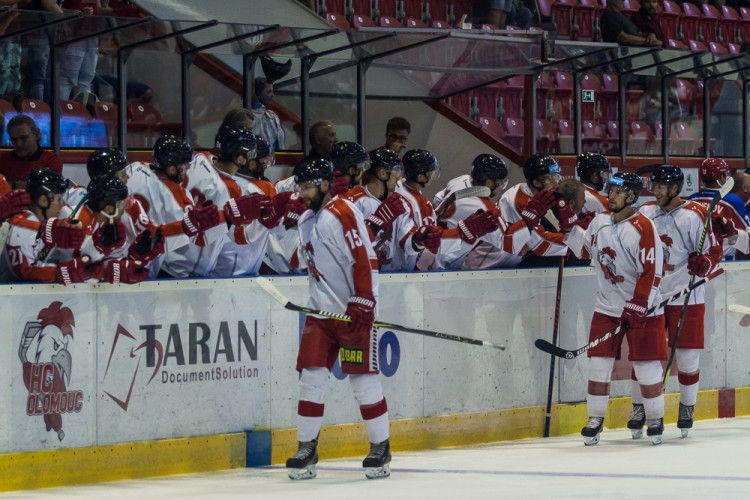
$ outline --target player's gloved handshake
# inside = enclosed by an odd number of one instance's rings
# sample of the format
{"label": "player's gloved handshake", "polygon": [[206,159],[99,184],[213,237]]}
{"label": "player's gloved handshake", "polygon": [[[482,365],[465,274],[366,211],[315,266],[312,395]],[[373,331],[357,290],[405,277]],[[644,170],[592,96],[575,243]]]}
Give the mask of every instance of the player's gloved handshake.
{"label": "player's gloved handshake", "polygon": [[66,220],[57,218],[49,218],[42,223],[39,236],[43,241],[46,247],[50,248],[55,247],[70,249],[79,249],[86,235],[85,230],[78,226],[70,223]]}
{"label": "player's gloved handshake", "polygon": [[369,334],[375,319],[374,311],[375,303],[374,297],[371,293],[365,292],[358,292],[357,295],[351,296],[348,301],[345,314],[351,318],[350,328],[350,332],[354,334],[363,335]]}
{"label": "player's gloved handshake", "polygon": [[712,263],[708,256],[699,254],[697,252],[693,252],[688,255],[687,268],[689,274],[700,277],[706,277],[710,272],[712,267]]}
{"label": "player's gloved handshake", "polygon": [[648,305],[648,301],[644,299],[637,299],[633,298],[625,303],[620,321],[620,325],[624,330],[631,329],[640,329],[645,327],[647,322]]}
{"label": "player's gloved handshake", "polygon": [[388,231],[398,216],[406,213],[406,207],[404,198],[399,193],[393,193],[382,201],[373,214],[368,217],[366,221],[375,235],[382,231]]}
{"label": "player's gloved handshake", "polygon": [[98,228],[92,233],[92,241],[95,248],[105,256],[109,255],[115,250],[123,246],[126,242],[126,232],[125,227],[120,221],[116,221],[112,224],[100,224]]}
{"label": "player's gloved handshake", "polygon": [[536,193],[536,194],[522,211],[520,215],[528,227],[533,230],[539,225],[541,217],[550,209],[555,205],[556,197],[554,193],[546,190],[543,190]]}
{"label": "player's gloved handshake", "polygon": [[711,216],[711,223],[714,234],[717,238],[726,239],[736,235],[736,228],[732,220],[726,217],[715,214]]}
{"label": "player's gloved handshake", "polygon": [[153,260],[165,252],[165,243],[161,228],[157,228],[153,236],[148,229],[139,234],[131,245],[128,250],[128,258],[133,260],[142,262],[144,265]]}
{"label": "player's gloved handshake", "polygon": [[554,210],[558,218],[561,230],[566,231],[572,228],[573,226],[578,225],[579,220],[578,216],[569,205],[567,200],[559,193],[554,193],[556,198]]}
{"label": "player's gloved handshake", "polygon": [[231,199],[224,205],[223,209],[226,220],[233,225],[238,227],[242,225],[259,219],[264,209],[270,202],[269,198],[261,194],[251,194]]}
{"label": "player's gloved handshake", "polygon": [[487,210],[479,210],[458,223],[458,232],[460,239],[472,245],[478,239],[495,230],[499,227],[498,217],[491,211]]}
{"label": "player's gloved handshake", "polygon": [[99,263],[93,264],[88,256],[78,257],[58,265],[56,271],[56,278],[59,283],[63,285],[70,285],[74,283],[78,283],[90,280],[99,280],[103,270],[103,264]]}
{"label": "player's gloved handshake", "polygon": [[143,262],[131,259],[123,259],[108,262],[105,280],[107,283],[118,284],[135,284],[143,281],[149,276],[149,271],[144,266]]}
{"label": "player's gloved handshake", "polygon": [[194,236],[201,232],[216,226],[220,223],[220,219],[217,207],[211,201],[205,201],[201,207],[194,207],[185,212],[182,223],[183,233],[190,237]]}
{"label": "player's gloved handshake", "polygon": [[0,197],[0,219],[4,219],[27,209],[30,202],[30,196],[26,191],[18,189],[10,192],[4,196]]}
{"label": "player's gloved handshake", "polygon": [[434,254],[438,253],[440,246],[443,229],[437,226],[424,225],[416,230],[412,237],[412,246],[414,250],[418,252],[426,248],[430,252]]}

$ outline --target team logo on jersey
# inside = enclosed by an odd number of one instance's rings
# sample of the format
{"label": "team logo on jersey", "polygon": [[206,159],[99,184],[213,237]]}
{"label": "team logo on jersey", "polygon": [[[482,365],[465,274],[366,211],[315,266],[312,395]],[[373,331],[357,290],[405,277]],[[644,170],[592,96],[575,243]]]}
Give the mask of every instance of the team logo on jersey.
{"label": "team logo on jersey", "polygon": [[612,249],[608,247],[604,247],[598,254],[597,261],[598,261],[606,279],[607,279],[613,284],[624,282],[624,277],[617,274],[615,262],[616,252]]}
{"label": "team logo on jersey", "polygon": [[72,365],[72,357],[67,347],[73,338],[74,316],[70,309],[62,306],[62,302],[56,301],[40,311],[36,321],[30,321],[25,324],[18,352],[22,365],[24,384],[29,392],[26,405],[26,412],[28,416],[42,415],[47,431],[53,430],[61,442],[64,436],[62,413],[80,413],[83,403],[83,391],[68,390]]}
{"label": "team logo on jersey", "polygon": [[664,264],[664,271],[675,271],[675,266],[668,263],[670,256],[670,248],[673,244],[672,238],[666,235],[660,235],[660,238],[663,244]]}

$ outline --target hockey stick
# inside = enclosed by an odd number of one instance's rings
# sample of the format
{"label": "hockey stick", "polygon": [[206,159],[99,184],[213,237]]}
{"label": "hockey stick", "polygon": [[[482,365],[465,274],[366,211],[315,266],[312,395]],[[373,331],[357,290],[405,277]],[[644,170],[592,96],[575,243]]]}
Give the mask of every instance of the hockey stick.
{"label": "hockey stick", "polygon": [[[734,185],[734,179],[730,176],[710,202],[707,213],[697,251],[697,255],[701,255],[711,220],[711,215],[715,207],[732,189]],[[689,291],[685,297],[677,329],[674,336],[673,343],[665,370],[663,382],[664,386],[666,387],[676,351],[680,335],[683,325],[691,292]],[[693,284],[695,280],[695,275],[690,275],[689,286]]]}
{"label": "hockey stick", "polygon": [[[568,359],[572,359],[580,355],[621,332],[622,328],[618,327],[586,345],[578,349],[570,350],[561,348],[543,339],[537,339],[534,344],[538,349],[558,357]],[[651,313],[688,293],[693,289],[703,285],[708,281],[715,278],[725,271],[721,268],[718,269],[700,280],[692,284],[687,288],[677,293],[648,310],[647,315]]]}
{"label": "hockey stick", "polygon": [[[297,305],[291,302],[267,279],[262,277],[256,277],[255,282],[274,299],[287,309],[319,317],[334,319],[347,322],[351,321],[350,317],[344,314],[329,312],[310,308]],[[494,344],[486,341],[427,330],[418,329],[375,320],[373,326],[378,327],[391,328],[400,331],[464,343],[480,346],[487,346],[496,348],[501,350],[505,350],[505,345]]]}
{"label": "hockey stick", "polygon": [[734,312],[742,314],[750,315],[750,307],[737,304],[730,304],[727,309],[731,312]]}
{"label": "hockey stick", "polygon": [[[561,256],[558,271],[555,308],[553,324],[552,345],[557,346],[558,342],[559,323],[561,296],[561,290],[562,286],[565,257]],[[543,437],[549,437],[551,418],[551,410],[553,390],[555,364],[556,360],[555,356],[550,356],[550,367],[546,408],[544,433]]]}

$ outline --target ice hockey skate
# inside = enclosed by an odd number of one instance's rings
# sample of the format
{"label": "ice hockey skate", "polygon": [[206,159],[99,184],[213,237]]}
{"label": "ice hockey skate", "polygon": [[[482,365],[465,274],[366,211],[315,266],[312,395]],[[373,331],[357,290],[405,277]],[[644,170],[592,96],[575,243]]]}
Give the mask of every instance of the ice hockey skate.
{"label": "ice hockey skate", "polygon": [[659,418],[655,419],[647,419],[647,434],[652,440],[652,444],[657,445],[662,444],[662,436],[664,428],[663,422],[663,418]]}
{"label": "ice hockey skate", "polygon": [[286,466],[289,470],[288,476],[293,480],[302,480],[315,478],[317,474],[316,465],[318,463],[317,444],[317,439],[307,442],[298,442],[298,449],[294,456],[286,460]]}
{"label": "ice hockey skate", "polygon": [[686,406],[680,402],[679,407],[677,426],[681,431],[681,434],[683,438],[688,436],[689,429],[691,429],[693,425],[694,413],[694,405]]}
{"label": "ice hockey skate", "polygon": [[582,428],[581,434],[584,438],[584,444],[587,446],[596,445],[599,441],[601,432],[603,428],[603,423],[604,417],[590,417],[585,427]]}
{"label": "ice hockey skate", "polygon": [[645,426],[646,422],[645,412],[643,404],[638,404],[634,403],[633,408],[629,416],[627,426],[631,431],[633,439],[639,439],[643,437],[643,427]]}
{"label": "ice hockey skate", "polygon": [[368,479],[372,479],[385,478],[390,476],[390,468],[389,464],[391,460],[391,456],[389,440],[387,439],[380,443],[370,443],[370,450],[368,455],[363,461],[363,466],[365,469],[365,474]]}

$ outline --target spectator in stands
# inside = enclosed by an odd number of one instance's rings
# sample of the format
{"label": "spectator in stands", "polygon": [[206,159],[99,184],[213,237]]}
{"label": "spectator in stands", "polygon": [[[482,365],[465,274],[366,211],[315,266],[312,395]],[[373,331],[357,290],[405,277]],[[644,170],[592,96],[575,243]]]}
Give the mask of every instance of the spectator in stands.
{"label": "spectator in stands", "polygon": [[254,116],[252,111],[245,108],[234,108],[226,114],[219,128],[221,128],[226,125],[234,127],[243,127],[252,130],[254,121]]}
{"label": "spectator in stands", "polygon": [[260,77],[255,79],[254,90],[256,100],[252,107],[255,118],[252,131],[256,134],[264,138],[270,145],[273,151],[277,151],[284,148],[285,135],[277,114],[269,108],[273,100],[274,94],[273,84],[269,83],[265,78]]}
{"label": "spectator in stands", "polygon": [[[48,36],[45,31],[41,30],[27,35],[23,40],[22,59],[23,73],[25,77],[25,95],[29,98],[41,100],[48,100],[48,89],[46,89],[50,49]],[[63,13],[61,6],[64,0],[34,0],[24,4],[23,9],[56,13]]]}
{"label": "spectator in stands", "polygon": [[45,150],[40,146],[42,136],[39,128],[31,117],[20,113],[8,122],[8,133],[13,150],[0,153],[0,171],[7,179],[13,189],[24,188],[26,179],[32,171],[39,167],[43,167],[53,170],[62,175],[63,164],[61,158],[53,152]]}
{"label": "spectator in stands", "polygon": [[[21,90],[21,46],[18,41],[11,38],[12,39],[0,39],[0,96],[8,96],[10,99]],[[5,35],[8,29],[18,17],[18,10],[12,9],[0,15],[0,36]],[[9,0],[0,0],[0,7],[11,5],[16,2]],[[19,2],[22,6],[25,2]]]}
{"label": "spectator in stands", "polygon": [[309,132],[309,138],[311,146],[311,150],[305,158],[305,160],[309,160],[319,158],[330,160],[331,151],[334,145],[338,140],[336,134],[336,130],[332,122],[328,121],[319,121],[312,125]]}
{"label": "spectator in stands", "polygon": [[390,119],[387,123],[385,137],[385,144],[376,149],[389,149],[400,155],[405,151],[411,128],[410,124],[405,118],[397,116]]}
{"label": "spectator in stands", "polygon": [[518,26],[523,29],[527,28],[531,24],[531,20],[533,16],[531,10],[524,6],[520,0],[490,0],[489,5],[489,9],[487,17],[489,23],[503,30],[508,25]]}
{"label": "spectator in stands", "polygon": [[637,26],[621,12],[624,5],[624,0],[612,0],[607,2],[607,5],[603,12],[600,22],[601,30],[603,41],[622,45],[647,46],[661,46],[662,42],[652,33],[644,33],[640,32]]}
{"label": "spectator in stands", "polygon": [[642,0],[640,8],[636,13],[632,15],[631,20],[638,29],[640,33],[649,34],[654,34],[657,40],[664,41],[665,39],[658,19],[656,14],[658,5],[657,0]]}

